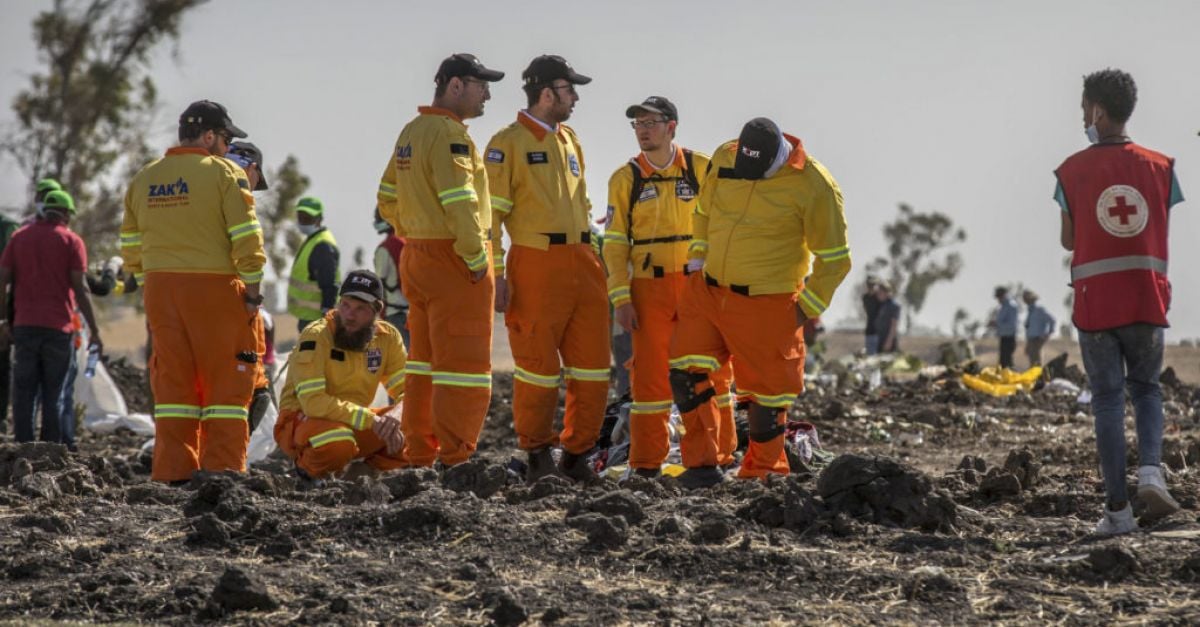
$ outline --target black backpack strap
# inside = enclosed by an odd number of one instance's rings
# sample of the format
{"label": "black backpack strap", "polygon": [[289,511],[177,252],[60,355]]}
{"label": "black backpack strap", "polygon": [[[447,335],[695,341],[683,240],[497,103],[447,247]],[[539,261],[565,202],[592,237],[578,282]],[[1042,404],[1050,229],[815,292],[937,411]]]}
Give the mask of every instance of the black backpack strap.
{"label": "black backpack strap", "polygon": [[627,212],[628,237],[631,241],[633,238],[633,209],[641,194],[645,181],[637,164],[632,161],[628,164],[632,175],[632,183]]}
{"label": "black backpack strap", "polygon": [[684,148],[683,152],[686,166],[685,179],[696,195],[698,195],[700,190],[700,184],[694,167],[693,154],[691,150]]}

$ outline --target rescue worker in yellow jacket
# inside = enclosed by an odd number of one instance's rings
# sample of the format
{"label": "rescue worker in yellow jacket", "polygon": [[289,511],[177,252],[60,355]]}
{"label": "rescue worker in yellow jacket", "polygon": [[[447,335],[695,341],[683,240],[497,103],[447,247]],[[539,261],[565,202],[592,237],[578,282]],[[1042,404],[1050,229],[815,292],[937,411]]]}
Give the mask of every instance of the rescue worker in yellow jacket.
{"label": "rescue worker in yellow jacket", "polygon": [[482,157],[468,134],[464,120],[480,116],[490,95],[489,83],[501,80],[505,74],[487,68],[473,55],[462,53],[445,58],[436,74],[433,106],[419,108],[417,116],[402,129],[381,181],[377,198],[380,213],[407,242],[399,263],[400,284],[409,303],[408,324],[412,346],[408,364],[409,394],[403,409],[408,461],[415,466],[431,466],[437,458],[445,467],[463,463],[474,453],[490,399],[494,284],[487,239],[491,223],[489,185]]}
{"label": "rescue worker in yellow jacket", "polygon": [[[376,470],[384,471],[402,467],[404,437],[400,428],[399,404],[404,394],[406,353],[399,331],[383,318],[384,295],[382,283],[375,273],[365,270],[355,270],[343,281],[335,309],[305,328],[289,361],[289,369],[281,398],[280,415],[274,431],[277,444],[296,464],[297,472],[303,480],[316,481],[345,469],[352,460],[359,458]],[[390,401],[387,407],[370,409],[380,384],[384,386]]]}
{"label": "rescue worker in yellow jacket", "polygon": [[851,265],[841,191],[827,169],[806,153],[800,139],[782,133],[772,120],[756,118],[744,125],[740,137],[717,148],[702,186],[694,223],[690,263],[697,272],[690,277],[670,351],[670,380],[675,402],[683,415],[686,432],[681,444],[687,468],[679,480],[690,489],[719,483],[717,434],[719,429],[710,373],[732,355],[739,397],[749,401],[749,446],[738,472],[738,478],[760,478],[769,473],[787,474],[789,470],[783,443],[787,412],[803,389],[804,321],[822,314]]}
{"label": "rescue worker in yellow jacket", "polygon": [[[578,99],[576,87],[592,80],[574,71],[562,57],[549,55],[535,58],[523,73],[528,108],[519,112],[516,121],[497,133],[489,144],[486,157],[493,215],[492,245],[496,262],[496,310],[504,313],[515,365],[513,403],[514,424],[520,448],[529,453],[528,481],[560,472],[579,482],[595,477],[583,455],[595,446],[603,421],[610,371],[609,320],[604,271],[590,241],[590,203],[585,189],[583,152],[574,131],[565,125]],[[561,378],[567,378],[564,430],[558,435],[553,428]],[[513,247],[505,264],[500,225],[506,226]],[[557,442],[564,448],[560,466],[556,468],[549,448]]]}
{"label": "rescue worker in yellow jacket", "polygon": [[341,280],[339,267],[340,253],[335,239],[331,231],[323,225],[323,203],[315,197],[304,197],[299,200],[295,208],[298,229],[305,237],[292,264],[288,290],[288,312],[296,317],[299,332],[315,320],[322,318],[336,304],[338,287]]}
{"label": "rescue worker in yellow jacket", "polygon": [[[634,475],[656,477],[669,452],[668,422],[672,403],[671,388],[668,379],[668,348],[678,320],[678,304],[686,286],[688,248],[692,238],[692,216],[700,189],[699,181],[708,170],[709,156],[678,146],[674,141],[679,118],[676,105],[664,97],[653,96],[626,109],[642,152],[614,172],[609,181],[608,213],[603,253],[608,273],[608,290],[617,323],[633,336],[633,356],[630,371],[633,401],[630,412],[630,442],[629,465]],[[718,465],[731,465],[737,442],[729,391],[729,361],[712,376],[722,420],[717,423]]]}
{"label": "rescue worker in yellow jacket", "polygon": [[257,362],[259,286],[265,261],[262,232],[255,213],[251,187],[242,169],[224,158],[232,138],[247,136],[231,122],[225,107],[210,101],[196,101],[185,110],[179,121],[180,146],[168,150],[165,156],[142,169],[132,180],[126,195],[120,238],[125,267],[144,288],[144,304],[153,346],[150,365],[156,436],[151,478],[158,481],[179,482],[188,480],[195,469],[244,471],[248,438],[247,407],[252,395]]}

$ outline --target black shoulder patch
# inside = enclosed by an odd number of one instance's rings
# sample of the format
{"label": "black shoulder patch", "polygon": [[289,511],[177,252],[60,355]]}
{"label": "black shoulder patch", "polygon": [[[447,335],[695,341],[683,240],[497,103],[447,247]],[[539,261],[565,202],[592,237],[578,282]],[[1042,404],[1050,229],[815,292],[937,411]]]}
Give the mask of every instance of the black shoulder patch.
{"label": "black shoulder patch", "polygon": [[239,188],[246,190],[250,190],[250,187],[247,179],[239,178],[238,177],[237,181]]}
{"label": "black shoulder patch", "polygon": [[299,347],[299,351],[308,351],[315,350],[317,342],[313,340],[309,340],[300,342]]}
{"label": "black shoulder patch", "polygon": [[468,145],[459,143],[450,143],[450,150],[451,154],[454,154],[468,156],[470,155],[470,149]]}
{"label": "black shoulder patch", "polygon": [[527,152],[527,162],[530,164],[543,164],[548,163],[548,156],[546,152]]}
{"label": "black shoulder patch", "polygon": [[343,351],[336,349],[331,349],[330,354],[330,358],[337,361],[345,361],[345,354]]}
{"label": "black shoulder patch", "polygon": [[722,167],[718,169],[718,179],[741,179],[742,177],[737,176],[734,168],[730,167]]}

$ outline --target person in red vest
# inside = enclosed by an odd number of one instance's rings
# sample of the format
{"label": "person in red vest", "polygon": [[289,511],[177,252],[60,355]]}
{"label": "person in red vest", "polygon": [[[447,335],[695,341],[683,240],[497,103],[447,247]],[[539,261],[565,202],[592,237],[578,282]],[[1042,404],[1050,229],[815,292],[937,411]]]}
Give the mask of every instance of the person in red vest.
{"label": "person in red vest", "polygon": [[1127,533],[1138,529],[1127,495],[1124,427],[1125,391],[1128,387],[1136,417],[1139,468],[1137,498],[1145,503],[1149,518],[1159,518],[1180,509],[1166,487],[1161,465],[1163,410],[1159,379],[1163,357],[1164,331],[1172,291],[1167,277],[1169,209],[1183,199],[1175,174],[1173,159],[1132,142],[1125,128],[1136,103],[1137,88],[1131,75],[1110,68],[1085,76],[1082,101],[1083,121],[1091,147],[1071,155],[1055,172],[1058,182],[1055,197],[1062,210],[1061,244],[1073,253],[1070,272],[1074,293],[1073,321],[1079,331],[1081,351],[1091,390],[1098,450],[1108,502],[1096,533],[1107,535]]}

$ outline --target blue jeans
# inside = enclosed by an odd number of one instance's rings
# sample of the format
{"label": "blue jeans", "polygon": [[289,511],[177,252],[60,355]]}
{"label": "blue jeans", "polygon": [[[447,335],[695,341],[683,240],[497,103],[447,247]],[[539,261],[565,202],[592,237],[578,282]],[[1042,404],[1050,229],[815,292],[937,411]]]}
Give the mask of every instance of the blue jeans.
{"label": "blue jeans", "polygon": [[865,349],[867,355],[874,355],[879,353],[879,346],[881,339],[879,335],[875,334],[865,335]]}
{"label": "blue jeans", "polygon": [[62,438],[60,413],[63,389],[70,363],[73,359],[71,335],[54,329],[28,326],[21,326],[13,328],[14,352],[13,400],[14,432],[16,442],[26,442],[34,440],[34,398],[39,395],[43,417],[40,433],[40,440],[51,442],[60,442]]}
{"label": "blue jeans", "polygon": [[411,351],[410,334],[407,325],[408,310],[404,310],[386,317],[387,321],[399,330],[405,345],[406,351]]}
{"label": "blue jeans", "polygon": [[1124,435],[1125,391],[1127,386],[1135,412],[1139,466],[1156,466],[1160,464],[1164,421],[1159,378],[1162,366],[1164,339],[1162,328],[1140,323],[1100,332],[1080,332],[1080,347],[1091,390],[1098,453],[1103,472],[1107,499],[1110,506],[1127,501],[1125,439]]}

